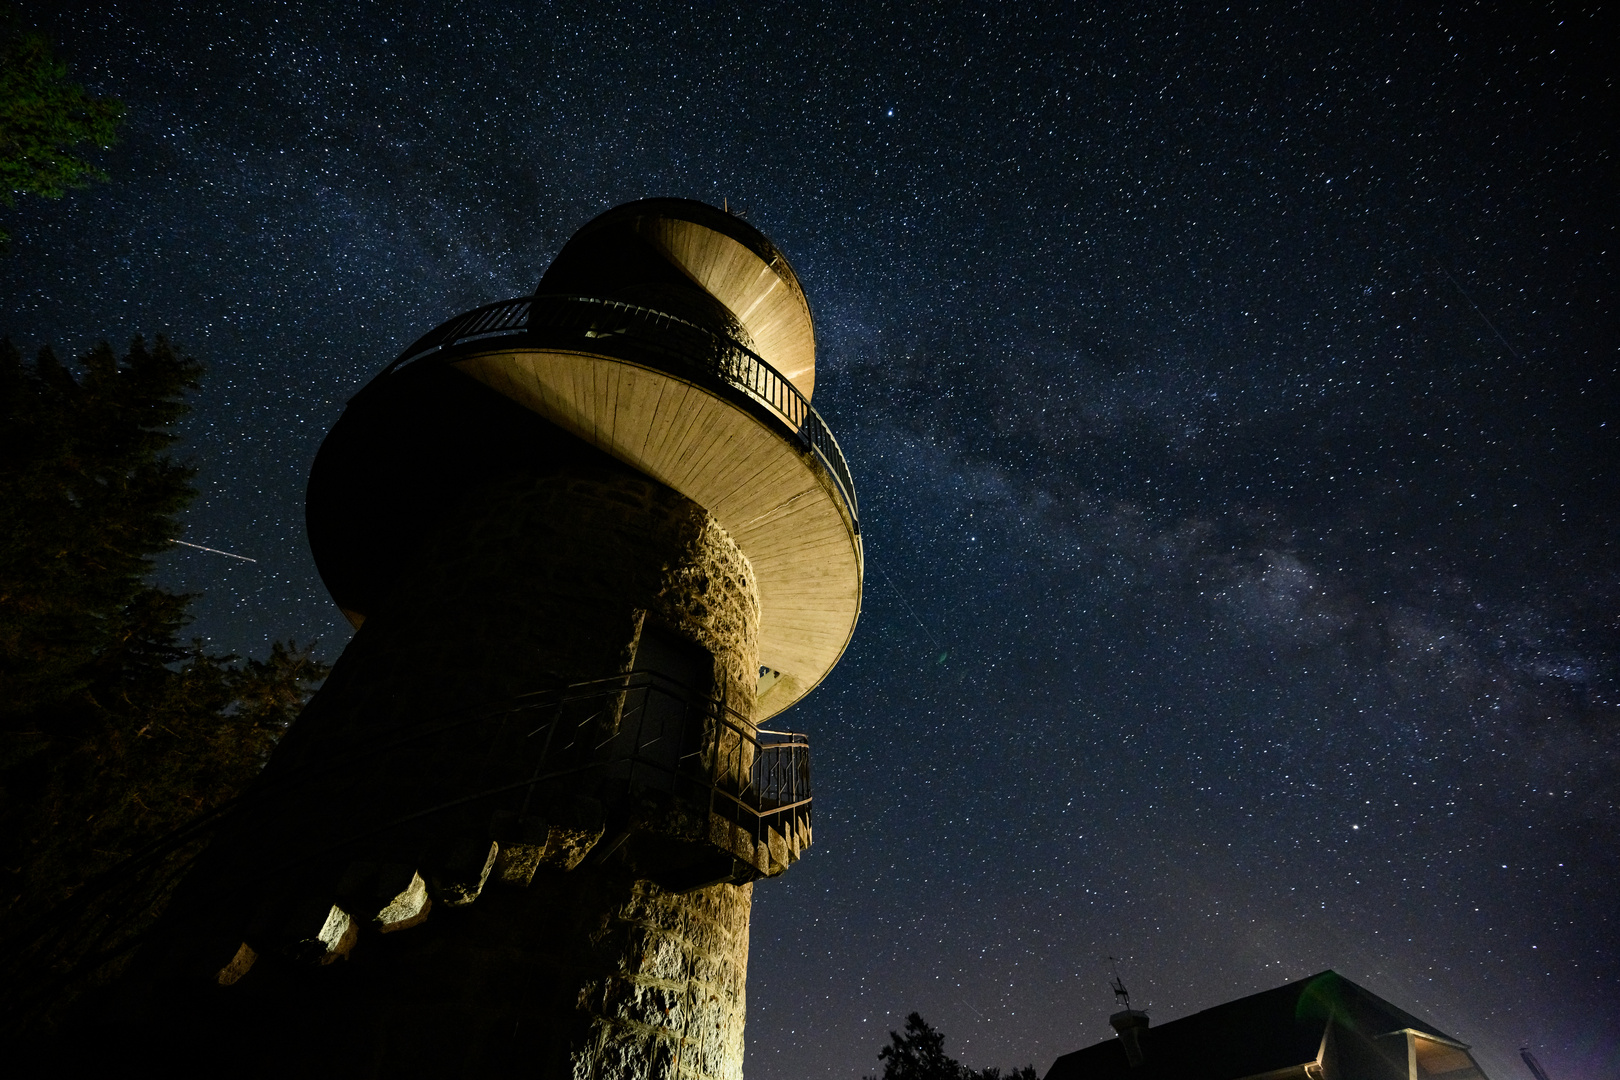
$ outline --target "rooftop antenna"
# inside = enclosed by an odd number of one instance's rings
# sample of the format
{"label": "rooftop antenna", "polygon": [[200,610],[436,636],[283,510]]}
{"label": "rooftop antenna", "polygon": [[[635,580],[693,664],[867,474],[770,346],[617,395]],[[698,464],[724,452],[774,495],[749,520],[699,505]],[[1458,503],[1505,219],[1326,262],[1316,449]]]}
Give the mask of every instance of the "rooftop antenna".
{"label": "rooftop antenna", "polygon": [[1129,992],[1122,981],[1117,970],[1117,958],[1108,957],[1113,975],[1111,986],[1116,998],[1117,1011],[1108,1020],[1120,1038],[1131,1070],[1140,1067],[1145,1059],[1143,1040],[1149,1021],[1147,1013],[1131,1008]]}
{"label": "rooftop antenna", "polygon": [[1111,956],[1107,958],[1110,963],[1113,976],[1111,983],[1111,987],[1116,998],[1116,1006],[1125,1010],[1131,1009],[1129,992],[1120,978],[1117,968],[1117,959]]}

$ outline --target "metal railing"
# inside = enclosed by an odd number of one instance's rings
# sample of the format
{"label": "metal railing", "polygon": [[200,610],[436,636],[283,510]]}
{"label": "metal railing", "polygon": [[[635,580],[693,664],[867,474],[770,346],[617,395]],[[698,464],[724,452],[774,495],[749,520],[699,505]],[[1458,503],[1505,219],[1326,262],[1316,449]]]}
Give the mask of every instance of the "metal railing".
{"label": "metal railing", "polygon": [[[525,817],[554,792],[589,795],[606,807],[608,832],[629,827],[651,802],[695,814],[705,827],[690,842],[714,844],[710,819],[724,823],[732,839],[724,850],[754,868],[751,877],[780,873],[775,854],[784,844],[795,858],[810,843],[812,799],[808,737],[799,733],[759,730],[723,702],[649,671],[562,686],[451,716],[439,717],[383,737],[375,729],[321,749],[319,763],[268,771],[248,791],[161,838],[83,886],[65,903],[17,928],[0,943],[0,1001],[38,989],[40,979],[62,984],[89,977],[138,946],[180,882],[217,836],[268,821],[272,832],[290,822],[289,851],[252,853],[252,874],[234,879],[231,888],[251,890],[299,868],[349,858],[401,838],[419,847],[424,836],[488,830],[497,815]],[[398,786],[379,804],[365,801],[373,778],[415,774],[426,759],[440,779],[415,800],[400,799]]]}
{"label": "metal railing", "polygon": [[767,841],[766,830],[802,830],[807,845],[811,798],[808,737],[801,733],[756,729],[719,699],[707,697],[657,673],[640,672],[579,685],[549,701],[521,706],[522,713],[537,712],[548,718],[525,737],[544,746],[534,761],[534,786],[566,776],[604,777],[595,793],[609,804],[655,790],[676,796],[742,828],[753,845]]}
{"label": "metal railing", "polygon": [[383,372],[384,377],[420,359],[450,348],[490,339],[529,336],[562,341],[587,351],[596,351],[617,342],[626,345],[635,353],[655,358],[656,367],[671,374],[706,376],[765,406],[784,421],[802,447],[816,455],[833,478],[858,535],[859,525],[858,505],[847,461],[825,421],[795,386],[755,352],[722,335],[668,313],[617,301],[577,296],[547,295],[517,298],[487,305],[454,317],[414,342]]}

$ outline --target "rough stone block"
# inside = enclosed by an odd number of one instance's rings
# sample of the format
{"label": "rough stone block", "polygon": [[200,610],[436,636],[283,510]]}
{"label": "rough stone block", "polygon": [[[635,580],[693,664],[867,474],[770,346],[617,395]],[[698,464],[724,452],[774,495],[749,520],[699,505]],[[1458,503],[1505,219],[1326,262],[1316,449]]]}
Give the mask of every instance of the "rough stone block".
{"label": "rough stone block", "polygon": [[232,986],[247,974],[257,960],[257,953],[246,942],[242,942],[228,963],[219,969],[215,977],[216,983],[221,986]]}
{"label": "rough stone block", "polygon": [[610,980],[602,999],[601,1013],[605,1018],[618,1022],[630,1022],[651,1027],[679,1031],[686,1022],[685,985],[630,977]]}
{"label": "rough stone block", "polygon": [[[421,924],[429,916],[432,901],[428,895],[425,881],[419,872],[410,870],[410,880],[389,898],[371,919],[371,923],[383,934],[408,929]],[[391,884],[385,883],[381,886],[384,897],[399,883],[396,877]]]}
{"label": "rough stone block", "polygon": [[599,1020],[599,1029],[593,1032],[595,1045],[592,1052],[575,1055],[574,1080],[647,1080],[651,1077],[676,1077],[679,1045],[670,1037],[651,1030]]}
{"label": "rough stone block", "polygon": [[545,848],[544,840],[540,844],[508,841],[499,844],[493,871],[494,879],[504,884],[525,888],[529,886],[541,863]]}
{"label": "rough stone block", "polygon": [[688,961],[681,941],[658,928],[639,925],[633,925],[626,937],[625,944],[626,970],[632,975],[647,979],[668,980],[681,980],[687,977]]}
{"label": "rough stone block", "polygon": [[425,880],[411,865],[357,861],[350,864],[339,881],[336,892],[340,906],[358,921],[385,933],[408,929],[424,922],[431,908]]}
{"label": "rough stone block", "polygon": [[323,918],[317,915],[318,909],[314,904],[298,905],[284,932],[289,941],[285,950],[289,958],[302,963],[325,965],[347,957],[358,939],[358,925],[348,912],[336,905],[328,905]]}
{"label": "rough stone block", "polygon": [[491,830],[500,848],[494,870],[497,880],[527,888],[539,866],[551,866],[566,871],[576,869],[604,835],[604,819],[600,805],[595,800],[578,797],[558,796],[537,801],[532,813],[522,817],[508,811],[497,811],[492,820]]}
{"label": "rough stone block", "polygon": [[473,903],[479,897],[496,863],[499,847],[495,841],[461,837],[451,842],[441,858],[437,859],[429,875],[430,893],[436,901],[448,907],[458,907]]}

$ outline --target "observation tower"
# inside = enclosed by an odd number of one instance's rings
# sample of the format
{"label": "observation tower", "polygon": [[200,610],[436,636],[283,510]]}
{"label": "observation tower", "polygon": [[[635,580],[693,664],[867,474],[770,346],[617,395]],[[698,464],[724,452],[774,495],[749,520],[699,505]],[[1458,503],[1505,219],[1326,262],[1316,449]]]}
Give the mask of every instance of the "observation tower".
{"label": "observation tower", "polygon": [[357,630],[329,679],[279,745],[257,786],[223,819],[122,988],[124,1005],[153,1048],[180,1031],[235,1075],[468,1076],[509,1068],[546,1078],[740,1077],[752,883],[784,872],[811,842],[809,740],[767,723],[823,681],[848,644],[860,610],[863,561],[856,495],[838,443],[811,405],[816,342],[809,308],[792,267],[764,235],[738,217],[698,202],[656,198],[624,205],[589,222],[562,248],[533,295],[467,311],[422,337],[354,396],[321,447],[310,476],[306,517],[315,560],[332,595]]}

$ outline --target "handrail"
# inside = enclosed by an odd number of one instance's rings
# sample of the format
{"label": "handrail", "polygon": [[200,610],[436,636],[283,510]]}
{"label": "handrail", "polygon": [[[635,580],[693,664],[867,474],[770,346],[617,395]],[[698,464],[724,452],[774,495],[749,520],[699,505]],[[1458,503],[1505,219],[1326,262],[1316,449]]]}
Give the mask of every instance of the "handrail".
{"label": "handrail", "polygon": [[819,458],[835,482],[857,535],[859,531],[858,505],[846,458],[826,422],[796,387],[755,352],[723,335],[668,313],[615,300],[565,295],[540,295],[500,301],[457,315],[412,343],[380,374],[379,379],[430,355],[475,341],[548,332],[581,335],[587,342],[620,336],[633,339],[640,348],[668,357],[676,370],[696,368],[772,410],[790,426],[801,445]]}
{"label": "handrail", "polygon": [[[698,693],[656,672],[636,672],[564,685],[430,719],[386,740],[362,733],[347,747],[330,748],[319,764],[268,772],[251,789],[165,835],[84,885],[69,900],[31,920],[0,943],[0,974],[15,974],[14,965],[53,947],[47,941],[76,940],[83,961],[68,964],[78,971],[99,957],[126,951],[135,940],[94,915],[94,906],[125,887],[146,898],[139,907],[170,890],[221,827],[251,814],[274,815],[277,801],[307,790],[331,790],[319,781],[385,755],[411,750],[436,737],[452,737],[463,752],[471,752],[483,743],[477,729],[486,726],[489,749],[511,742],[511,721],[545,713],[541,722],[516,739],[521,759],[484,786],[368,824],[357,822],[353,833],[300,852],[292,861],[263,868],[267,879],[346,847],[423,820],[508,796],[513,798],[574,780],[622,781],[626,793],[642,788],[637,777],[651,773],[663,789],[743,828],[757,845],[769,830],[795,830],[800,848],[808,845],[812,798],[808,738],[804,733],[758,730],[722,700]],[[679,715],[662,717],[657,731],[649,731],[650,699],[655,695],[681,703]],[[621,739],[598,742],[577,737],[598,730],[600,718],[616,712]],[[671,755],[649,749],[664,739],[695,752]],[[75,925],[73,919],[89,920],[94,926]]]}

